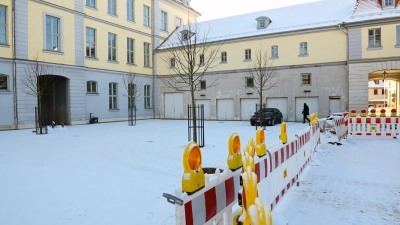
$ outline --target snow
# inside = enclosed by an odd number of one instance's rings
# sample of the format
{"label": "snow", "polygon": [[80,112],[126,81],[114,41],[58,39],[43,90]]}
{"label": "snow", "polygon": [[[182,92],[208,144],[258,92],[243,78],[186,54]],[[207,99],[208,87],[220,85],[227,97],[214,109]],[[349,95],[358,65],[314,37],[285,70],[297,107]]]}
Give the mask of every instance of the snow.
{"label": "snow", "polygon": [[[32,130],[0,131],[0,224],[9,225],[19,224],[40,225],[74,225],[145,224],[170,225],[175,224],[175,207],[162,197],[162,193],[173,194],[175,190],[180,188],[183,174],[182,156],[187,143],[187,120],[138,120],[136,126],[128,126],[127,122],[69,126],[61,128],[50,129],[48,135],[35,135]],[[396,224],[400,219],[400,181],[397,174],[400,169],[400,140],[386,137],[352,137],[342,142],[343,146],[334,146],[326,143],[331,139],[324,135],[320,135],[322,143],[317,150],[316,157],[300,177],[300,187],[293,186],[274,211],[291,224]],[[205,140],[206,146],[202,149],[203,167],[226,168],[227,150],[229,137],[234,131],[239,134],[243,149],[250,137],[255,137],[255,127],[250,126],[248,121],[205,121]],[[267,128],[266,132],[267,147],[279,142],[279,125]],[[289,140],[295,132],[307,127],[304,123],[287,122]],[[331,140],[336,140],[333,134]]]}

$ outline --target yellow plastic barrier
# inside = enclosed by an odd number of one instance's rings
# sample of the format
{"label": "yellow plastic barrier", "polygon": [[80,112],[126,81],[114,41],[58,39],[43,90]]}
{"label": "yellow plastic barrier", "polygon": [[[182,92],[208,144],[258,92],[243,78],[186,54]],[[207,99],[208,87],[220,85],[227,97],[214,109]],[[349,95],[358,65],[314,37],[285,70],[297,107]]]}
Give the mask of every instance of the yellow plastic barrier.
{"label": "yellow plastic barrier", "polygon": [[283,142],[281,143],[286,144],[288,139],[286,127],[286,123],[284,122],[282,122],[281,125],[280,134],[279,139]]}
{"label": "yellow plastic barrier", "polygon": [[[249,208],[249,213],[251,224],[266,225],[272,225],[272,214],[269,208],[266,210],[262,201],[258,198],[255,199],[255,204],[251,205]],[[255,218],[253,217],[257,216],[257,218]]]}
{"label": "yellow plastic barrier", "polygon": [[231,134],[231,135],[228,142],[228,156],[227,163],[229,167],[232,171],[234,171],[242,167],[242,155],[240,150],[241,148],[239,135],[235,132]]}
{"label": "yellow plastic barrier", "polygon": [[192,194],[199,190],[205,186],[205,179],[204,172],[202,168],[202,156],[200,148],[196,142],[189,142],[186,147],[184,151],[183,157],[183,161],[184,173],[182,177],[182,191],[187,193]]}
{"label": "yellow plastic barrier", "polygon": [[267,154],[267,148],[265,142],[265,134],[263,128],[261,128],[261,127],[257,129],[256,134],[256,146],[255,150],[257,154],[257,156],[261,157]]}

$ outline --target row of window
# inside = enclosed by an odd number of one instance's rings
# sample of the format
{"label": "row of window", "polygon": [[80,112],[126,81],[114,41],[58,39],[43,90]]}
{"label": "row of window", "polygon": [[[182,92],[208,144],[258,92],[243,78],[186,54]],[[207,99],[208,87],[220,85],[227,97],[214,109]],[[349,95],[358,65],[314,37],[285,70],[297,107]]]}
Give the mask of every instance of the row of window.
{"label": "row of window", "polygon": [[[118,83],[114,82],[110,82],[112,83],[109,83],[109,109],[114,109],[112,110],[118,109]],[[151,85],[144,85],[144,108],[147,109],[151,108]],[[135,107],[136,107],[135,90],[135,84],[129,84],[128,87],[128,93],[132,93],[132,96],[128,94],[128,108]],[[98,83],[95,81],[87,81],[87,93],[92,94],[98,94]]]}
{"label": "row of window", "polygon": [[[381,89],[381,94],[383,95],[387,95],[387,90],[383,89]],[[380,89],[374,89],[374,95],[378,95],[378,90]]]}
{"label": "row of window", "polygon": [[[368,32],[368,46],[371,47],[381,47],[382,45],[382,41],[381,43],[382,37],[381,32],[381,28],[377,28],[373,29],[369,29]],[[396,29],[396,45],[400,45],[400,26],[397,26]]]}
{"label": "row of window", "polygon": [[[311,74],[307,73],[305,74],[300,74],[301,78],[301,83],[302,87],[304,85],[311,85]],[[255,87],[254,82],[254,78],[250,77],[246,77],[245,80],[246,87]]]}
{"label": "row of window", "polygon": [[[126,0],[126,12],[127,20],[134,22],[135,20],[135,1],[133,0]],[[160,25],[160,29],[164,31],[168,31],[168,15],[166,11],[161,10],[160,15],[161,21]],[[147,27],[150,27],[150,7],[145,5],[143,5],[143,25]],[[116,9],[117,7],[117,0],[108,0],[108,14],[115,15],[116,17],[117,13]],[[97,4],[96,0],[86,0],[86,6],[94,8],[96,8],[96,4]],[[180,18],[176,18],[177,21],[174,22],[178,23],[176,26],[180,26],[181,24],[181,20]]]}

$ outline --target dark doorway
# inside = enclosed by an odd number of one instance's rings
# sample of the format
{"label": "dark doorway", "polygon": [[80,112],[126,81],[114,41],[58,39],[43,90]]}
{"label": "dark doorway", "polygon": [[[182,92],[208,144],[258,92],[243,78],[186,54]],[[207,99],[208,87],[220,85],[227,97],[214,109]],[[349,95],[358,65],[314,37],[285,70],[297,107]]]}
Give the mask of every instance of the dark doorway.
{"label": "dark doorway", "polygon": [[53,120],[58,126],[63,122],[66,126],[68,122],[67,92],[67,87],[68,79],[64,77],[60,76],[52,75],[46,75],[41,79],[50,79],[52,84],[47,87],[48,91],[43,92],[47,94],[42,97],[42,104],[43,108],[47,108],[47,124],[51,124]]}

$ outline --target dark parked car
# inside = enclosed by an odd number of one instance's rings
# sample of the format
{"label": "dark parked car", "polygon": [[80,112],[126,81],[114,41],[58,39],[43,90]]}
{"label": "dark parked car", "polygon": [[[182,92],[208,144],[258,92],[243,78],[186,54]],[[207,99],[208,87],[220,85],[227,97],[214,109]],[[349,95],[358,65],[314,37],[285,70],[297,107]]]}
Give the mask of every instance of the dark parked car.
{"label": "dark parked car", "polygon": [[[263,108],[261,111],[263,114],[262,113],[263,120],[262,125],[268,125],[272,126],[276,124],[276,123],[280,123],[283,122],[283,118],[282,114],[279,109],[275,108]],[[256,125],[260,125],[260,114],[260,110],[254,114],[250,119],[250,123],[252,126]]]}

